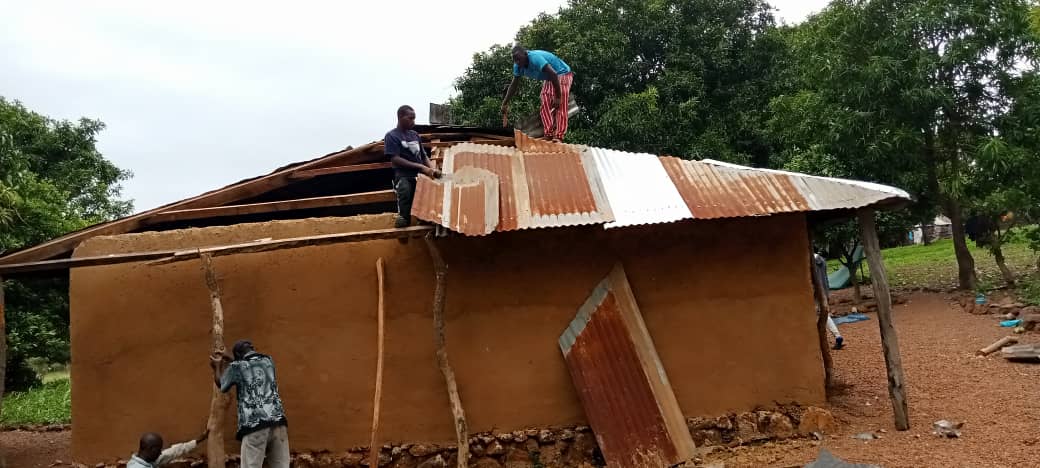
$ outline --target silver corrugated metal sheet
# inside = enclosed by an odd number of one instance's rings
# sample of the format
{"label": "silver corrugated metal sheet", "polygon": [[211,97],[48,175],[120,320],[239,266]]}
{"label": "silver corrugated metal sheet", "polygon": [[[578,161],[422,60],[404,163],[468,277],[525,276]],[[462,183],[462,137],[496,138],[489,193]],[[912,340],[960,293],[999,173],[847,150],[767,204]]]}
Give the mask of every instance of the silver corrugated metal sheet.
{"label": "silver corrugated metal sheet", "polygon": [[589,148],[585,151],[590,154],[598,169],[606,195],[615,218],[614,222],[605,224],[607,228],[671,222],[694,217],[657,156],[644,153],[630,153],[599,148]]}

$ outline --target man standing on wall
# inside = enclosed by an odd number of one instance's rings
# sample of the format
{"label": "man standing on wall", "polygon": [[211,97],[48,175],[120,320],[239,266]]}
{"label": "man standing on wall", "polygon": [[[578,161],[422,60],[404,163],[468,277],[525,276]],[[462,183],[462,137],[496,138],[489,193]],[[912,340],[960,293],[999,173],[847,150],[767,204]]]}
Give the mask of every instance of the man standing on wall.
{"label": "man standing on wall", "polygon": [[233,386],[237,388],[238,429],[235,438],[241,441],[241,468],[261,468],[266,461],[269,468],[289,468],[290,458],[285,412],[279,395],[272,357],[256,352],[250,340],[239,340],[232,348],[234,357],[219,355],[211,357],[215,384],[226,394]]}
{"label": "man standing on wall", "polygon": [[411,210],[416,184],[416,178],[420,172],[432,178],[441,178],[441,172],[434,167],[423,147],[418,133],[413,130],[416,116],[413,107],[404,104],[397,111],[398,122],[396,127],[384,136],[384,154],[389,157],[394,173],[393,183],[398,205],[398,215],[395,221],[395,228],[402,228],[411,225]]}
{"label": "man standing on wall", "polygon": [[[825,258],[817,253],[813,253],[814,264],[817,270],[822,283],[825,294],[825,298],[829,300],[829,295],[830,291],[829,287],[827,271],[827,266]],[[833,348],[836,350],[842,349],[844,345],[844,340],[831,316],[828,313],[826,325],[828,329],[835,338],[835,344]],[[818,303],[817,308],[817,313],[821,313],[822,308]]]}
{"label": "man standing on wall", "polygon": [[197,438],[183,443],[173,445],[166,450],[162,450],[164,440],[158,433],[146,433],[141,436],[137,453],[133,454],[127,464],[127,468],[158,468],[166,465],[172,461],[185,455],[195,449],[198,444],[206,440],[208,436],[208,430]]}
{"label": "man standing on wall", "polygon": [[554,54],[540,50],[527,50],[517,43],[512,49],[513,67],[513,77],[501,106],[503,126],[508,126],[509,103],[520,84],[520,77],[523,76],[542,81],[540,116],[543,124],[545,138],[558,142],[562,141],[567,130],[568,120],[568,104],[570,88],[573,80],[573,73],[568,65]]}

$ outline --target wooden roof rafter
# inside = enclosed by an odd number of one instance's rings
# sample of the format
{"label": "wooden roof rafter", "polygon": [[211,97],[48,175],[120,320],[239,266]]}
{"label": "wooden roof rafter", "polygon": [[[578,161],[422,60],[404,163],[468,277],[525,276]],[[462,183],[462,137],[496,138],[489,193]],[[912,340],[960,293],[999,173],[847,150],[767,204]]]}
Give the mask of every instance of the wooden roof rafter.
{"label": "wooden roof rafter", "polygon": [[[94,225],[45,242],[0,256],[0,265],[17,264],[43,261],[68,256],[81,242],[96,236],[121,234],[131,232],[156,224],[155,218],[170,217],[168,213],[211,208],[228,208],[229,212],[241,209],[249,210],[257,209],[261,212],[282,211],[274,205],[250,204],[262,206],[254,208],[245,208],[241,204],[236,207],[236,202],[242,202],[301,181],[301,179],[292,177],[297,171],[375,163],[382,158],[383,144],[381,139],[355,148],[348,148],[308,161],[281,167],[268,174],[245,180],[189,198],[108,222]],[[495,144],[508,144],[513,140],[512,136],[496,135],[485,130],[472,133],[463,128],[456,131],[438,131],[441,127],[424,127],[434,131],[419,132],[424,139],[459,138],[459,141],[438,143],[438,145],[448,145],[463,141],[476,140],[486,140]],[[320,201],[301,199],[303,205],[324,203]],[[383,202],[386,195],[381,195],[371,203]],[[287,209],[297,209],[290,203]],[[218,209],[213,213],[223,213]],[[457,130],[449,126],[448,130]],[[375,167],[367,166],[365,170]]]}

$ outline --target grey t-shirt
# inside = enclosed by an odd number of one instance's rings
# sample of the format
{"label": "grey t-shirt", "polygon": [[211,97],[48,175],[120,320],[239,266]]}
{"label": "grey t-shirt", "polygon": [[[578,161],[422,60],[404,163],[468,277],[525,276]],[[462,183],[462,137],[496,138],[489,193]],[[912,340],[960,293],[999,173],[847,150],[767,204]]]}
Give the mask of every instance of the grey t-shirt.
{"label": "grey t-shirt", "polygon": [[[426,156],[425,151],[422,146],[420,136],[413,130],[403,131],[395,127],[384,136],[384,154],[389,158],[395,156],[399,156],[409,161],[417,163],[421,165],[426,165]],[[395,177],[417,177],[419,171],[414,169],[394,166],[394,171]]]}
{"label": "grey t-shirt", "polygon": [[818,272],[820,278],[823,285],[823,290],[828,297],[830,292],[829,285],[828,276],[827,269],[828,271],[826,260],[821,255],[813,253],[813,257],[815,266]]}
{"label": "grey t-shirt", "polygon": [[231,363],[221,378],[220,391],[227,393],[233,386],[237,387],[238,428],[236,438],[240,440],[245,436],[258,430],[288,424],[278,390],[273,361],[269,356],[254,352],[250,352],[241,359]]}

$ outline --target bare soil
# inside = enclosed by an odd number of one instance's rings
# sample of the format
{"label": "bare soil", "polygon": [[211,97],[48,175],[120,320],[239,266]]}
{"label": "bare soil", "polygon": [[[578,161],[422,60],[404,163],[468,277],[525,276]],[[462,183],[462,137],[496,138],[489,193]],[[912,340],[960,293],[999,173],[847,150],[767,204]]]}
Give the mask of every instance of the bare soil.
{"label": "bare soil", "polygon": [[71,431],[48,432],[5,431],[0,433],[0,468],[44,468],[49,467],[59,461],[68,462],[71,458]]}
{"label": "bare soil", "polygon": [[[911,416],[911,430],[904,432],[895,431],[887,388],[887,381],[875,314],[868,314],[872,320],[839,326],[848,343],[844,350],[834,352],[836,380],[840,383],[828,407],[840,421],[837,433],[826,435],[823,441],[798,440],[725,450],[706,457],[707,462],[723,461],[726,467],[795,467],[814,460],[822,446],[846,461],[879,464],[886,467],[1008,467],[1037,466],[1036,458],[1040,445],[1040,402],[1036,397],[1040,365],[1008,363],[997,355],[984,358],[975,357],[973,352],[1010,333],[1009,329],[999,328],[997,316],[974,316],[958,308],[948,296],[939,294],[916,294],[908,296],[908,303],[895,307],[894,318],[899,336]],[[0,433],[0,447],[6,456],[6,467],[47,467],[59,460],[70,460],[70,432],[40,433],[13,431]],[[931,433],[933,422],[942,419],[966,423],[960,439],[942,439]],[[882,439],[866,441],[851,438],[863,432],[874,432]],[[1027,334],[1019,337],[1022,342],[1040,342],[1040,334]]]}
{"label": "bare soil", "polygon": [[[839,388],[828,405],[841,425],[837,433],[825,436],[822,442],[796,441],[735,449],[710,456],[710,461],[724,461],[726,467],[798,467],[815,459],[821,446],[848,462],[880,464],[885,467],[1012,467],[1037,466],[1037,453],[1040,448],[1040,403],[1035,396],[1040,374],[1040,364],[1008,363],[997,354],[982,358],[974,356],[975,351],[1011,333],[1011,329],[999,328],[997,316],[977,316],[966,313],[947,296],[938,294],[913,294],[907,303],[896,307],[893,314],[899,339],[906,381],[912,428],[906,432],[895,431],[876,316],[870,313],[871,320],[838,326],[848,343],[844,350],[832,351]],[[961,439],[944,439],[932,434],[932,423],[942,419],[965,423]],[[878,440],[856,440],[853,435],[871,431],[882,437]],[[1040,342],[1040,334],[1027,334],[1019,337],[1022,343]]]}

